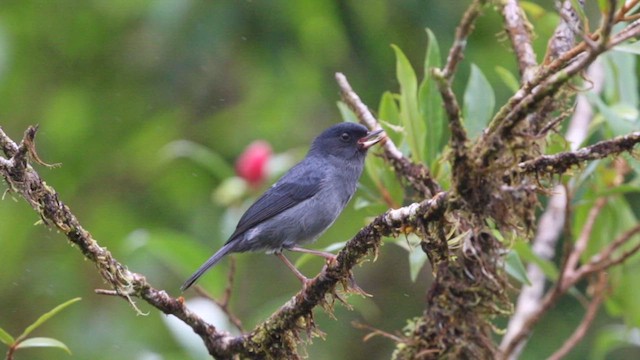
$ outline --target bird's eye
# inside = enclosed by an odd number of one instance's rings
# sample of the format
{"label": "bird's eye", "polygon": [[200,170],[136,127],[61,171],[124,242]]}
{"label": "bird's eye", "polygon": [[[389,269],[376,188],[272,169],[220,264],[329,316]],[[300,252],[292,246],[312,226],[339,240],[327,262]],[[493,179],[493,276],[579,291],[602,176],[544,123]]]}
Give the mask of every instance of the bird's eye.
{"label": "bird's eye", "polygon": [[342,139],[340,140],[346,141],[350,140],[351,136],[347,133],[345,132],[346,133],[342,133],[340,137]]}

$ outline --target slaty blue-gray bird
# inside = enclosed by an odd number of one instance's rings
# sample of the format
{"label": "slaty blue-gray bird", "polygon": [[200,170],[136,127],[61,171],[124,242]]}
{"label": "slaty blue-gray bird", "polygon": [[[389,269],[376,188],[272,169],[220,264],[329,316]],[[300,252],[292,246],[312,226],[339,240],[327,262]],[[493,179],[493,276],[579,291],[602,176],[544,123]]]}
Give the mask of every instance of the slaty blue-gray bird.
{"label": "slaty blue-gray bird", "polygon": [[210,268],[218,262],[226,255],[233,252],[264,251],[275,253],[296,275],[304,284],[308,280],[282,255],[283,250],[305,252],[333,259],[333,254],[301,248],[299,244],[314,241],[336,220],[354,194],[364,166],[365,157],[369,148],[384,138],[383,130],[369,131],[363,125],[345,122],[332,126],[315,138],[305,158],[286,173],[253,204],[241,218],[235,230],[223,247],[205,262],[181,287],[183,291],[189,288]]}

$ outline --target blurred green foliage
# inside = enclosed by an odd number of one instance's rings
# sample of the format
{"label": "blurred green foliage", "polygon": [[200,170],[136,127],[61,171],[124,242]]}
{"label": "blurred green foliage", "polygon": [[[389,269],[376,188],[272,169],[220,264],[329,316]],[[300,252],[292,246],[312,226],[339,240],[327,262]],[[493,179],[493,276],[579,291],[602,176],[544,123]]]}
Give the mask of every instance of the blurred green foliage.
{"label": "blurred green foliage", "polygon": [[[229,178],[235,157],[254,139],[266,139],[281,159],[273,176],[303,155],[309,142],[321,129],[341,120],[333,73],[344,72],[364,101],[392,126],[424,126],[423,119],[444,116],[433,105],[415,109],[407,115],[397,102],[403,82],[396,79],[396,56],[402,59],[402,70],[412,90],[411,100],[439,104],[423,66],[434,66],[444,59],[462,9],[462,3],[430,0],[308,1],[84,0],[5,0],[0,3],[0,126],[17,141],[27,125],[40,124],[37,147],[44,161],[63,163],[58,169],[37,168],[49,185],[53,186],[96,239],[132,270],[145,274],[153,285],[177,296],[183,279],[227,239],[242,211],[264,188],[246,188],[225,207],[215,200],[214,191]],[[139,316],[122,300],[93,294],[93,289],[106,286],[90,264],[57,233],[35,223],[39,220],[26,203],[8,194],[0,206],[0,322],[7,333],[17,333],[52,305],[78,295],[86,299],[43,326],[45,332],[67,344],[78,359],[170,359],[199,358],[200,344],[184,345],[158,312],[139,302],[149,316]],[[376,296],[371,299],[349,298],[356,311],[336,308],[337,321],[316,310],[319,327],[329,335],[309,347],[310,358],[388,359],[394,344],[380,337],[363,344],[364,331],[353,328],[350,321],[358,320],[392,332],[405,326],[407,319],[422,313],[431,270],[415,266],[422,263],[400,246],[384,245],[378,261],[356,270],[359,285]],[[513,91],[513,74],[518,74],[508,43],[500,40],[501,18],[488,7],[471,38],[453,86],[459,97],[469,94],[468,112],[480,111],[483,123],[494,106],[476,109],[478,94],[491,86],[497,108]],[[237,270],[231,307],[248,329],[266,317],[299,289],[299,283],[275,257],[258,254],[237,255]],[[376,158],[366,165],[371,178],[363,178],[362,190],[332,228],[312,247],[321,248],[349,239],[371,217],[386,209],[379,201],[380,189],[389,186],[390,198],[400,206],[403,192]],[[522,358],[537,359],[557,348],[579,321],[584,310],[569,298],[544,320]],[[437,159],[447,130],[436,123],[424,139],[408,141],[403,149],[435,167],[441,179],[446,179],[446,166]],[[534,45],[540,56],[557,21],[549,1],[525,2],[538,35]],[[200,283],[214,295],[220,295],[226,284],[228,259],[205,276]],[[605,110],[617,98],[637,109],[636,86],[611,93],[601,102]],[[28,349],[33,358],[66,359],[70,356],[50,350]],[[313,275],[323,264],[313,258],[302,265],[302,271]],[[586,340],[570,357],[582,360],[591,349]],[[603,316],[595,325],[621,324]],[[632,73],[636,65],[612,60]]]}
{"label": "blurred green foliage", "polygon": [[7,358],[10,358],[9,354],[14,353],[19,350],[24,349],[41,347],[48,348],[59,348],[71,354],[70,349],[63,343],[53,338],[47,337],[28,337],[31,333],[51,318],[60,312],[65,308],[74,303],[81,300],[81,298],[74,298],[59,305],[42,315],[34,322],[25,328],[21,334],[15,337],[7,333],[4,329],[0,328],[0,341],[9,348],[7,352]]}

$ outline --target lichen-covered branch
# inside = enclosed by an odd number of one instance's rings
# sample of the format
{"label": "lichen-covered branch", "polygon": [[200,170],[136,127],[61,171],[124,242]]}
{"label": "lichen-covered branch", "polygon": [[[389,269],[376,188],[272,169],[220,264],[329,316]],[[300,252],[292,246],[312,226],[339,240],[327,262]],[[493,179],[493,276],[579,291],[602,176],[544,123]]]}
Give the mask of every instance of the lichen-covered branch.
{"label": "lichen-covered branch", "polygon": [[475,161],[480,166],[488,166],[496,156],[507,148],[507,139],[512,139],[517,136],[513,132],[521,122],[533,112],[538,111],[545,102],[547,98],[555,96],[561,87],[591,64],[598,56],[612,47],[640,33],[640,25],[635,21],[616,34],[610,34],[615,17],[615,0],[609,11],[603,17],[600,28],[595,32],[592,38],[598,41],[595,47],[587,46],[584,41],[557,57],[557,59],[542,67],[531,81],[523,86],[496,115],[491,122],[487,130],[474,148],[473,154],[479,154]]}
{"label": "lichen-covered branch", "polygon": [[592,145],[573,151],[564,152],[552,155],[544,155],[537,158],[518,164],[520,171],[525,172],[541,174],[559,174],[564,173],[569,169],[586,161],[600,159],[632,150],[640,141],[640,132],[634,132],[627,135],[620,136],[610,140],[604,140]]}
{"label": "lichen-covered branch", "polygon": [[432,74],[435,80],[439,91],[443,100],[443,104],[449,120],[449,127],[451,132],[450,145],[453,150],[454,162],[459,163],[465,162],[468,137],[462,122],[460,106],[452,89],[452,82],[457,66],[462,59],[467,40],[474,28],[475,23],[481,11],[482,7],[486,4],[486,0],[474,0],[464,13],[460,23],[457,27],[455,37],[452,45],[449,51],[446,62],[442,69],[432,69]]}
{"label": "lichen-covered branch", "polygon": [[537,65],[536,56],[532,44],[531,24],[529,23],[523,10],[520,6],[517,0],[503,0],[498,3],[499,8],[504,20],[506,31],[510,39],[512,48],[514,49],[521,77],[521,83],[529,82]]}
{"label": "lichen-covered branch", "polygon": [[128,300],[132,306],[137,308],[132,298],[139,298],[166,314],[175,316],[192,328],[202,339],[211,355],[222,360],[237,355],[253,358],[298,358],[296,351],[300,330],[313,331],[313,309],[319,305],[330,308],[328,301],[342,300],[335,291],[338,284],[351,291],[351,269],[371,253],[377,254],[381,236],[397,236],[403,228],[418,228],[418,224],[423,224],[440,219],[447,208],[447,194],[443,192],[436,194],[433,198],[398,209],[390,210],[374,219],[372,223],[362,229],[337,256],[337,260],[329,265],[302,290],[268,319],[249,334],[234,337],[208,323],[187,308],[181,298],[173,298],[164,291],[152,287],[141,274],[130,271],[119,262],[86,231],[72,212],[60,199],[58,193],[44,182],[29,163],[29,157],[35,156],[35,128],[31,127],[25,132],[25,138],[18,147],[0,128],[0,145],[8,158],[0,157],[0,172],[12,191],[20,195],[30,204],[46,224],[59,230],[82,252],[84,256],[95,264],[101,277],[113,288],[113,292],[103,292],[120,296]]}
{"label": "lichen-covered branch", "polygon": [[45,224],[61,231],[83,254],[89,260],[94,262],[101,276],[113,289],[115,293],[125,298],[135,307],[132,297],[140,298],[166,314],[174,315],[192,328],[203,340],[212,355],[222,357],[229,352],[229,347],[232,336],[217,329],[189,310],[180,299],[170,297],[165,291],[154,288],[146,280],[144,276],[130,271],[113,257],[109,251],[99,245],[89,232],[83,228],[77,218],[61,200],[57,192],[43,181],[35,170],[29,164],[29,153],[35,154],[34,142],[37,128],[31,127],[25,132],[24,138],[18,147],[0,128],[0,142],[7,158],[0,157],[0,172],[9,186],[10,190],[20,195],[33,207]]}
{"label": "lichen-covered branch", "polygon": [[454,151],[454,162],[459,163],[464,163],[467,156],[467,143],[468,139],[466,131],[462,123],[461,109],[448,79],[440,69],[432,68],[432,74],[435,80],[443,101],[444,108],[449,120],[449,128],[451,132],[450,145]]}
{"label": "lichen-covered branch", "polygon": [[[572,1],[566,0],[561,2],[560,9],[557,10],[561,17],[561,23],[557,26],[553,35],[549,40],[545,57],[544,64],[548,64],[552,61],[559,58],[563,54],[569,51],[575,44],[575,39],[576,33],[580,32],[582,35],[581,28],[582,28],[579,17],[573,6]],[[589,44],[591,44],[591,39],[585,34],[582,39]],[[584,9],[584,0],[578,0],[576,3]]]}

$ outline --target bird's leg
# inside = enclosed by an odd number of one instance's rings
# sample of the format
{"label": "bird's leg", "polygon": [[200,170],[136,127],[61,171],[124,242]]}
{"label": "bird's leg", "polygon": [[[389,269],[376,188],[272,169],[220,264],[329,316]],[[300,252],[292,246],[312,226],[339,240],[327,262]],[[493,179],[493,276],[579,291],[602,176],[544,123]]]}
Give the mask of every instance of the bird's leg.
{"label": "bird's leg", "polygon": [[310,280],[299,271],[281,252],[276,252],[275,255],[290,269],[303,284],[303,286],[307,286],[306,285]]}
{"label": "bird's leg", "polygon": [[[286,250],[299,252],[306,253],[323,257],[328,261],[325,267],[336,261],[337,256],[331,253],[322,251],[308,249],[295,246]],[[351,271],[349,273],[347,280],[343,283],[345,291],[355,293],[364,296],[371,297],[372,295],[363,290],[356,282]],[[293,271],[296,271],[299,275],[299,271],[290,263]]]}
{"label": "bird's leg", "polygon": [[335,261],[337,256],[331,253],[317,250],[313,250],[300,247],[296,246],[293,247],[287,249],[287,250],[304,253],[306,253],[322,257],[326,259],[329,264]]}

